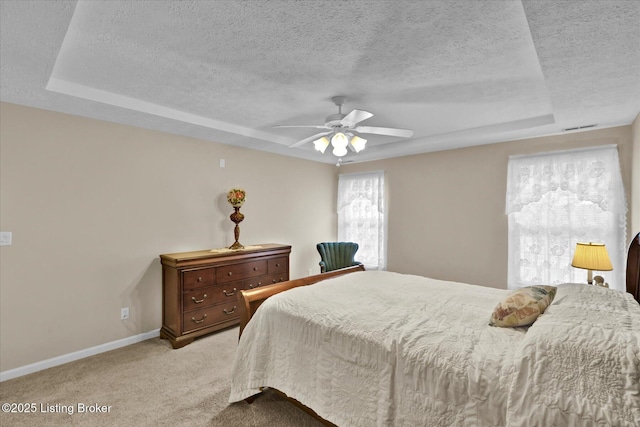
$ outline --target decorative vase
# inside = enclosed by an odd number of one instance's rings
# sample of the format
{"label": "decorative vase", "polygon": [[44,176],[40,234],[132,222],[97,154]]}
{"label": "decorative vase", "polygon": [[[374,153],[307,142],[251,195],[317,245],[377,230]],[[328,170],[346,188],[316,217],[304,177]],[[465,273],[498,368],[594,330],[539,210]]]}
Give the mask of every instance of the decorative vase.
{"label": "decorative vase", "polygon": [[230,219],[235,223],[234,233],[235,241],[228,249],[235,250],[239,250],[245,247],[239,242],[240,230],[239,223],[243,221],[244,215],[240,211],[240,207],[244,204],[246,197],[246,193],[243,189],[237,188],[233,188],[228,192],[227,197],[228,202],[233,206],[234,212],[230,215]]}

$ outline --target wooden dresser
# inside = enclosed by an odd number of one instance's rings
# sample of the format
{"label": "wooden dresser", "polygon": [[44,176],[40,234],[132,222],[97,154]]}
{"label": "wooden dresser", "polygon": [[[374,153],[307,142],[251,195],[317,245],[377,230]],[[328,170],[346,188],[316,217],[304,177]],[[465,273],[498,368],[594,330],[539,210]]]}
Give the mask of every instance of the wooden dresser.
{"label": "wooden dresser", "polygon": [[239,323],[237,294],[240,290],[248,289],[289,280],[289,258],[292,246],[276,244],[261,244],[253,246],[248,246],[246,250],[217,252],[209,250],[167,254],[160,255],[162,265],[163,295],[163,323],[159,337],[169,340],[174,348],[179,348],[192,342],[195,338]]}

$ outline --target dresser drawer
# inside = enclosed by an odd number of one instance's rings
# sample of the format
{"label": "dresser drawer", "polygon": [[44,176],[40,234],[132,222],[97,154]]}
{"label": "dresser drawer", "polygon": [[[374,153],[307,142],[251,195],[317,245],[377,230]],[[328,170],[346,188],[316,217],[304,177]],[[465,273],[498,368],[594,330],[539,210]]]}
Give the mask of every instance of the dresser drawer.
{"label": "dresser drawer", "polygon": [[221,303],[231,301],[237,301],[237,295],[239,291],[243,289],[243,282],[241,281],[224,284],[215,285],[214,289],[213,298],[216,303]]}
{"label": "dresser drawer", "polygon": [[236,300],[225,304],[221,304],[186,313],[183,316],[183,333],[215,324],[230,320],[237,319],[239,315],[238,304]]}
{"label": "dresser drawer", "polygon": [[199,309],[216,304],[237,300],[237,293],[243,289],[243,281],[220,285],[210,286],[203,288],[199,288],[193,291],[183,293],[183,311],[190,311],[195,309]]}
{"label": "dresser drawer", "polygon": [[212,286],[208,286],[203,288],[199,288],[193,291],[188,292],[184,292],[182,296],[183,300],[183,311],[189,311],[206,307],[215,304],[214,294],[218,287]]}
{"label": "dresser drawer", "polygon": [[184,271],[182,275],[183,291],[187,291],[206,286],[210,286],[215,284],[215,268],[207,268],[204,269]]}
{"label": "dresser drawer", "polygon": [[288,274],[284,273],[283,274],[271,275],[264,276],[252,279],[246,280],[244,282],[243,289],[251,289],[256,288],[262,286],[269,285],[289,280],[288,279]]}
{"label": "dresser drawer", "polygon": [[280,258],[268,259],[268,274],[273,274],[286,273],[288,268],[288,257],[278,257]]}
{"label": "dresser drawer", "polygon": [[283,282],[288,280],[288,275],[286,274],[276,274],[278,275],[273,275],[265,276],[262,280],[267,283],[264,284],[273,284]]}
{"label": "dresser drawer", "polygon": [[216,279],[218,284],[225,283],[265,275],[267,272],[267,260],[259,260],[239,264],[235,264],[219,267],[216,270]]}
{"label": "dresser drawer", "polygon": [[262,276],[256,278],[248,279],[243,281],[243,289],[252,289],[272,283],[270,281],[266,281],[266,276]]}

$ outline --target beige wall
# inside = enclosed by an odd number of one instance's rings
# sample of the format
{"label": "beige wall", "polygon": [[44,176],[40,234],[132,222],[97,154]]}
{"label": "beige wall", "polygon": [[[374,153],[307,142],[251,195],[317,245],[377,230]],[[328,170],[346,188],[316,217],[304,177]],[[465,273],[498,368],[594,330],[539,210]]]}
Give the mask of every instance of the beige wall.
{"label": "beige wall", "polygon": [[631,188],[633,189],[631,202],[629,204],[631,212],[631,231],[630,236],[633,237],[640,231],[640,112],[632,124],[632,137],[633,143],[632,164],[631,173],[632,171],[631,182],[632,180]]}
{"label": "beige wall", "polygon": [[[618,144],[623,178],[628,200],[631,194],[632,136],[630,126],[620,127],[510,142],[396,158],[388,160],[343,165],[339,173],[385,170],[389,206],[388,229],[388,270],[506,289],[507,275],[507,218],[505,214],[505,200],[508,156],[515,154],[532,153],[606,144]],[[640,192],[640,186],[635,186],[635,193]]]}
{"label": "beige wall", "polygon": [[[3,103],[0,107],[0,229],[13,232],[13,246],[0,246],[0,372],[161,328],[161,271],[158,254],[227,246],[233,242],[233,223],[227,218],[232,211],[225,198],[228,189],[237,185],[248,190],[240,241],[245,244],[280,243],[292,245],[291,277],[307,276],[308,270],[319,271],[315,241],[336,239],[335,205],[337,181],[335,166],[307,161],[121,125]],[[120,307],[130,306],[130,320],[120,321]],[[226,159],[226,169],[219,168],[219,158]]]}
{"label": "beige wall", "polygon": [[[231,211],[224,197],[228,188],[238,185],[247,189],[248,200],[241,211],[247,216],[241,226],[241,243],[274,242],[292,244],[291,277],[300,277],[318,269],[315,242],[336,238],[335,199],[338,173],[385,169],[389,195],[389,270],[502,288],[506,287],[507,265],[507,224],[504,207],[508,155],[618,143],[633,230],[639,230],[640,197],[631,198],[631,188],[639,192],[640,121],[636,118],[635,125],[396,158],[382,161],[332,166],[121,125],[2,103],[0,107],[0,230],[13,232],[13,245],[0,248],[0,372],[149,331],[161,327],[161,272],[157,254],[230,245],[233,239]],[[130,306],[131,318],[124,322],[119,319],[120,307]],[[219,158],[226,159],[226,169],[219,168]]]}

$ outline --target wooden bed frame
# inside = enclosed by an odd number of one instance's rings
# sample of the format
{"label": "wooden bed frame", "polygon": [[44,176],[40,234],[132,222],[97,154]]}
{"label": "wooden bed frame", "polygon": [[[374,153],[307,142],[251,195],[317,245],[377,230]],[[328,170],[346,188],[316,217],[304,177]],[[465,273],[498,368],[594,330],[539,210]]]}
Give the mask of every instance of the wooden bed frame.
{"label": "wooden bed frame", "polygon": [[254,289],[240,291],[238,295],[240,322],[240,327],[239,334],[241,335],[247,324],[259,306],[269,297],[276,294],[296,287],[310,285],[326,279],[358,271],[364,271],[364,265],[358,265],[302,278],[256,288]]}
{"label": "wooden bed frame", "polygon": [[640,303],[640,233],[638,233],[632,240],[628,249],[626,279],[626,288],[627,292],[633,295],[636,300]]}

